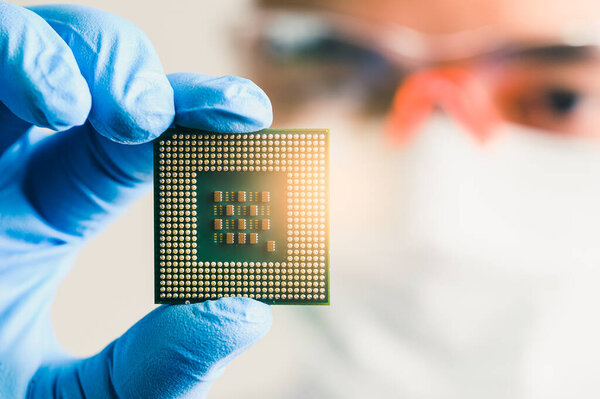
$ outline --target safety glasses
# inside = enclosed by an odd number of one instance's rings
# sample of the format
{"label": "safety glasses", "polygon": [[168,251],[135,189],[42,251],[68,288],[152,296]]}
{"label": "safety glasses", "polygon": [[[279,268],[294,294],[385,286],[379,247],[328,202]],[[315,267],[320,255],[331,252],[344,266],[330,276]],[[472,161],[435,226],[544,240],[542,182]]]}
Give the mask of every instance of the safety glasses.
{"label": "safety glasses", "polygon": [[361,112],[386,115],[388,137],[395,142],[404,142],[412,137],[431,112],[442,109],[469,129],[478,140],[486,140],[500,122],[507,121],[559,134],[598,136],[600,131],[600,48],[594,30],[565,30],[555,37],[536,37],[525,42],[498,35],[492,27],[450,35],[427,36],[403,27],[377,25],[339,14],[319,12],[270,11],[262,13],[258,28],[252,32],[253,52],[269,94],[274,93],[283,108],[292,109],[302,103],[324,98],[334,101],[350,97],[359,102]]}

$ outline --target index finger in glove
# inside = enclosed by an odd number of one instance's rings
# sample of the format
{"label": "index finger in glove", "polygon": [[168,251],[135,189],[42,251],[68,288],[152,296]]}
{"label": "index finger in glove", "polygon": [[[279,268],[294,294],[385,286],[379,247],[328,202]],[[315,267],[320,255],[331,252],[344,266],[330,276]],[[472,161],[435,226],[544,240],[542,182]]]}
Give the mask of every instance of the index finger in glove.
{"label": "index finger in glove", "polygon": [[82,73],[90,88],[92,99],[92,107],[89,116],[90,123],[98,133],[116,142],[134,144],[147,142],[157,137],[172,124],[175,113],[173,91],[164,72],[159,58],[150,41],[139,28],[127,20],[103,11],[89,7],[74,5],[48,5],[29,8],[42,17],[58,33],[71,49]]}
{"label": "index finger in glove", "polygon": [[[77,236],[84,236],[99,229],[148,189],[152,174],[152,143],[136,145],[123,145],[101,136],[87,124],[48,138],[39,143],[29,160],[28,171],[24,184],[25,194],[42,217],[60,231]],[[228,76],[217,78],[199,74],[188,73],[168,76],[174,89],[177,114],[176,122],[184,126],[226,133],[241,133],[259,130],[269,126],[272,119],[272,109],[268,98],[262,90],[249,80]]]}
{"label": "index finger in glove", "polygon": [[[91,98],[87,84],[80,72],[72,52],[65,42],[44,20],[34,13],[24,8],[0,1],[0,101],[7,107],[0,110],[0,120],[5,130],[9,111],[18,118],[28,123],[57,130],[63,130],[72,126],[83,124],[90,110]],[[5,142],[0,134],[0,143]]]}

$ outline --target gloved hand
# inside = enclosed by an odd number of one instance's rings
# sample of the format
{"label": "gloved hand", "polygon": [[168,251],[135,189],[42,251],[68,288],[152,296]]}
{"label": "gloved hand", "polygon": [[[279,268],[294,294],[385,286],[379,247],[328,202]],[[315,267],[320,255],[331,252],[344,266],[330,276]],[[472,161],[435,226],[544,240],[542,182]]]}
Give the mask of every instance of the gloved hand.
{"label": "gloved hand", "polygon": [[[268,126],[272,120],[271,106],[265,94],[250,81],[234,77],[213,78],[192,73],[166,76],[148,39],[133,25],[106,12],[78,6],[47,6],[25,9],[0,1],[0,395],[2,399],[17,398],[202,398],[228,362],[263,336],[271,325],[270,307],[250,299],[231,298],[183,306],[160,306],[96,355],[88,359],[72,359],[57,343],[50,324],[50,307],[58,285],[67,273],[80,246],[150,188],[152,171],[152,140],[173,124],[224,132],[252,132]],[[37,126],[60,130],[55,134]],[[181,51],[193,51],[183,43]],[[106,262],[115,258],[107,254]]]}

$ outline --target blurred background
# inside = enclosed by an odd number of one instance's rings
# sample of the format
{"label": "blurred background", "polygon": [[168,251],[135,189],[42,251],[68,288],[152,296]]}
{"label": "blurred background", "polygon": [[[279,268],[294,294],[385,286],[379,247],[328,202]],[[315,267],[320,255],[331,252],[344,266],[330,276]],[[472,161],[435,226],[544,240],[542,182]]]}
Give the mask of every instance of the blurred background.
{"label": "blurred background", "polygon": [[[242,0],[157,2],[159,1],[75,1],[117,14],[139,25],[153,41],[167,72],[194,71],[212,75],[236,74],[256,80],[272,99],[275,117],[274,127],[326,127],[331,129],[331,216],[332,304],[328,307],[274,307],[274,327],[266,338],[234,362],[212,388],[211,398],[539,398],[598,397],[599,322],[600,208],[600,6],[593,1],[383,0],[264,0],[259,3]],[[67,349],[83,357],[97,352],[153,308],[152,198],[149,194],[83,250],[58,293],[52,314],[58,337]]]}

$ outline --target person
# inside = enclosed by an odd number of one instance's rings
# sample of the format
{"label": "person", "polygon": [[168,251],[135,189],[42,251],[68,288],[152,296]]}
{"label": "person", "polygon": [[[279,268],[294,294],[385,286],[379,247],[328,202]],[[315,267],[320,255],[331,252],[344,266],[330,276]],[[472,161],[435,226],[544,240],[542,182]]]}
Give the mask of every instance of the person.
{"label": "person", "polygon": [[166,75],[148,38],[134,25],[114,15],[87,7],[66,5],[23,8],[0,1],[0,171],[0,272],[0,398],[172,398],[205,396],[212,381],[219,376],[228,362],[263,336],[272,324],[269,306],[246,298],[230,298],[186,306],[164,306],[156,309],[98,354],[88,359],[74,359],[62,349],[53,335],[49,308],[58,285],[68,271],[79,248],[138,197],[149,190],[152,173],[152,141],[173,124],[223,132],[247,132],[269,127],[273,115],[267,95],[249,80],[232,77],[215,78],[189,73]]}
{"label": "person", "polygon": [[[246,72],[267,92],[274,106],[275,127],[315,126],[331,128],[331,307],[276,310],[277,325],[258,349],[236,362],[222,381],[231,397],[260,398],[461,398],[537,398],[598,397],[600,389],[596,379],[600,322],[596,314],[599,274],[600,185],[599,98],[600,66],[598,32],[600,13],[599,5],[581,1],[408,1],[262,0],[252,29],[245,24]],[[274,366],[254,371],[250,366],[265,358]]]}

